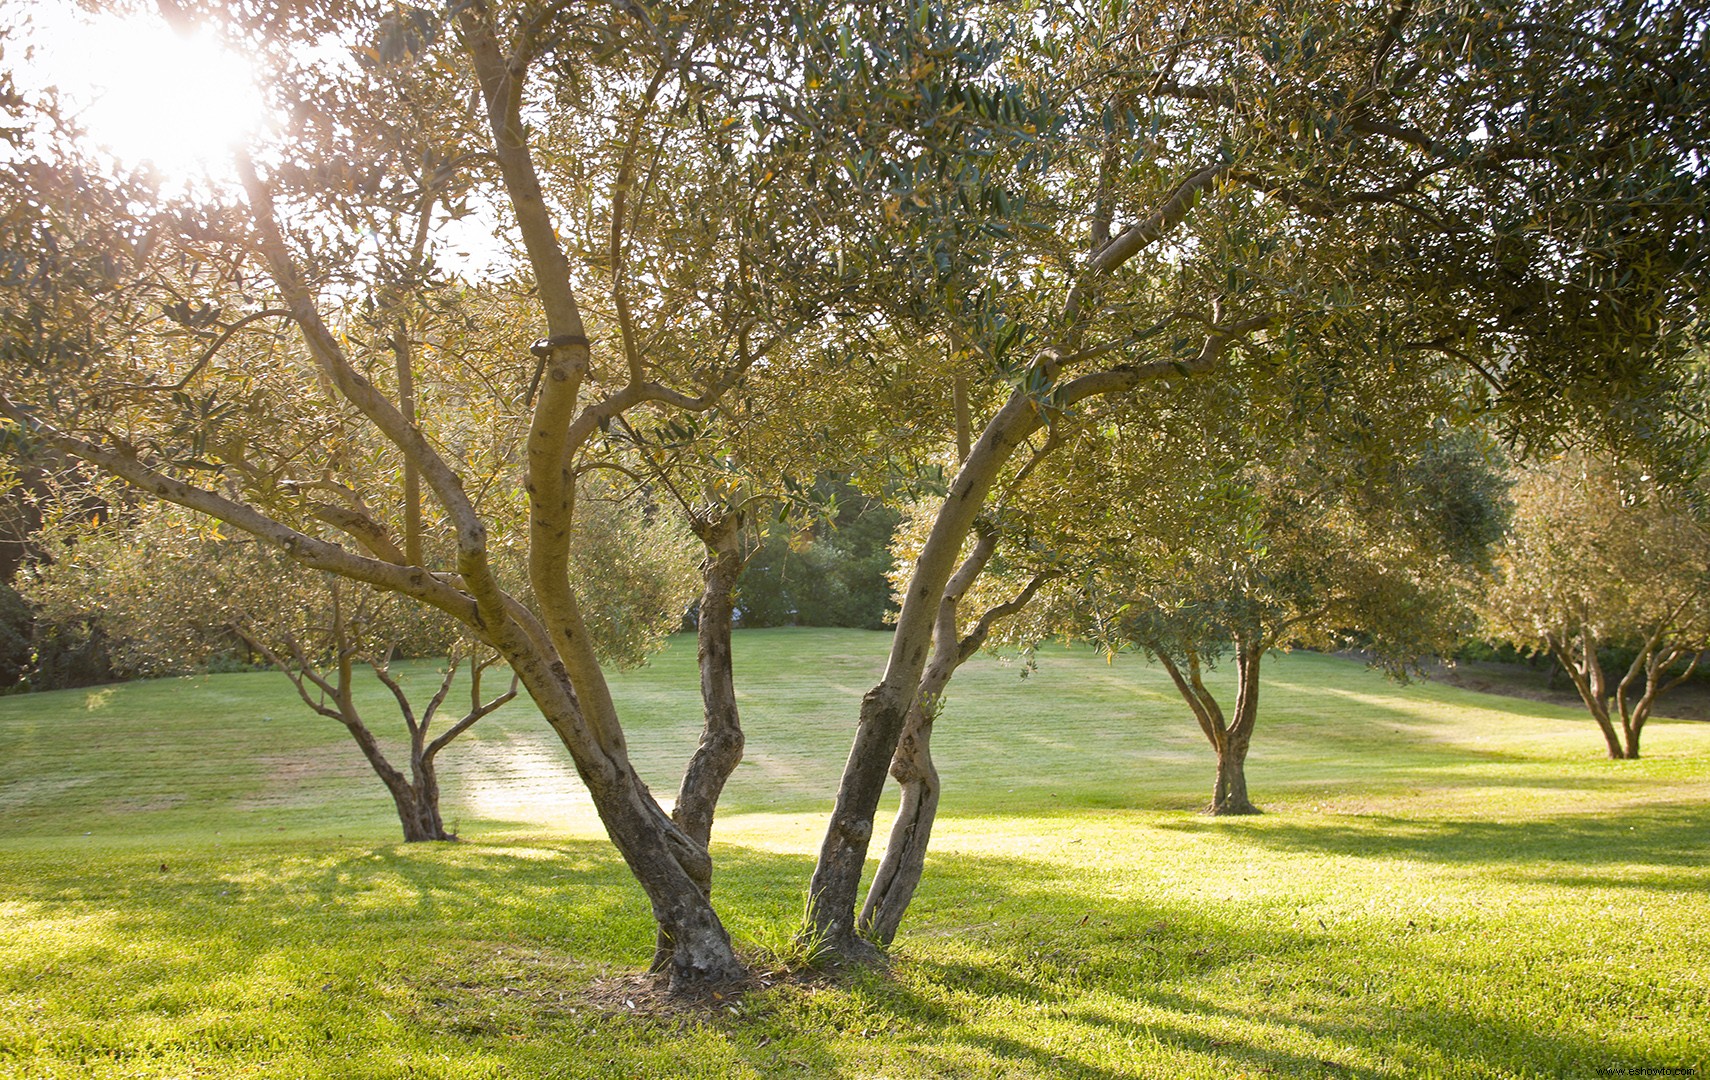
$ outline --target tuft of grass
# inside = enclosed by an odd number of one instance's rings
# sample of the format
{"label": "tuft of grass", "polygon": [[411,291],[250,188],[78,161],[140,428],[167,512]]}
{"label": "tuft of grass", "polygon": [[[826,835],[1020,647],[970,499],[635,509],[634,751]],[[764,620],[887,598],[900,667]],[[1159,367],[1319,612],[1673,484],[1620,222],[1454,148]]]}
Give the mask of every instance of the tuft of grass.
{"label": "tuft of grass", "polygon": [[[1710,961],[1701,947],[1710,831],[1710,725],[1657,722],[1645,761],[1604,761],[1591,723],[1572,711],[1426,684],[1395,686],[1345,660],[1300,654],[1270,660],[1249,779],[1265,816],[1231,821],[1197,816],[1212,781],[1209,751],[1160,672],[1133,658],[1051,650],[1034,676],[982,659],[959,675],[934,742],[947,791],[926,878],[886,970],[831,982],[785,981],[697,1013],[653,1014],[602,993],[645,962],[653,938],[644,898],[602,836],[561,748],[526,708],[493,716],[447,753],[446,810],[468,840],[454,845],[398,845],[388,799],[337,727],[301,713],[278,676],[254,672],[0,699],[0,1077],[760,1077],[1576,1077],[1608,1070],[1710,1068]],[[768,964],[795,960],[803,891],[860,699],[882,666],[884,637],[851,631],[747,631],[735,642],[750,756],[731,783],[715,833],[715,898],[737,942]],[[700,726],[692,646],[676,645],[648,668],[613,676],[639,767],[668,792]],[[377,686],[367,700],[377,727],[386,700]]]}

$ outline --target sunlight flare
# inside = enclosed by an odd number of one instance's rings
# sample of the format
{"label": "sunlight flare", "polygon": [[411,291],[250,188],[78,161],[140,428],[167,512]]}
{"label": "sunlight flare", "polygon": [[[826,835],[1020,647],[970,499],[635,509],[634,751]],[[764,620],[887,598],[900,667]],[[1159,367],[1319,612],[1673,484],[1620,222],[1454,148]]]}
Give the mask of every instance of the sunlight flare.
{"label": "sunlight flare", "polygon": [[254,67],[205,28],[177,31],[158,17],[93,15],[58,4],[37,9],[29,36],[32,82],[58,88],[71,112],[97,143],[126,165],[149,165],[168,183],[186,183],[207,177],[221,179],[230,174],[233,152],[266,127],[267,112]]}

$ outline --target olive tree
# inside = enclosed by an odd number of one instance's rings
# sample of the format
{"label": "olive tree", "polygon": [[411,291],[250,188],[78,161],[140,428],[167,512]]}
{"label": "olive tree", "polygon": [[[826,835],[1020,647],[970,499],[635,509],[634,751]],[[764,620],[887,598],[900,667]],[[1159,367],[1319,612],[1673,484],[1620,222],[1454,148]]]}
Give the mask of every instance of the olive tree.
{"label": "olive tree", "polygon": [[[1513,523],[1498,553],[1495,583],[1481,604],[1487,633],[1519,648],[1546,652],[1568,675],[1599,728],[1611,759],[1638,759],[1642,730],[1662,695],[1691,676],[1710,644],[1710,530],[1680,500],[1680,492],[1661,488],[1652,477],[1600,455],[1577,451],[1525,465],[1515,482]],[[1632,659],[1612,673],[1605,666],[1610,649],[1629,650]]]}
{"label": "olive tree", "polygon": [[[743,970],[707,897],[709,852],[664,811],[635,771],[601,664],[594,578],[574,561],[587,479],[613,465],[612,431],[715,409],[829,296],[804,288],[797,299],[771,295],[815,249],[790,232],[799,153],[755,144],[756,94],[790,81],[774,55],[792,28],[790,9],[711,4],[656,19],[646,9],[467,4],[446,11],[343,4],[181,8],[214,23],[267,73],[269,98],[291,121],[273,141],[240,157],[236,185],[172,197],[82,154],[75,132],[47,131],[4,165],[9,207],[3,246],[21,269],[6,284],[7,380],[0,411],[12,426],[142,490],[260,540],[303,567],[391,593],[445,615],[506,662],[567,747],[615,844],[648,894],[679,988],[738,977]],[[448,272],[449,222],[489,209],[514,260],[510,278],[474,285]]]}
{"label": "olive tree", "polygon": [[[1480,455],[1470,446],[1438,442],[1425,445],[1388,476],[1336,476],[1308,446],[1243,462],[1226,460],[1196,484],[1165,488],[1139,504],[1113,493],[1112,502],[1139,527],[1122,555],[1104,560],[1085,584],[1084,603],[1092,622],[1086,631],[1110,647],[1139,647],[1163,665],[1216,754],[1216,778],[1207,814],[1255,814],[1244,769],[1259,712],[1260,670],[1264,656],[1274,649],[1302,646],[1328,650],[1358,646],[1393,674],[1452,647],[1470,624],[1469,600],[1501,529],[1500,485]],[[1235,665],[1234,701],[1226,709],[1203,679],[1207,668],[1225,656]]]}
{"label": "olive tree", "polygon": [[[706,416],[778,381],[820,388],[855,369],[906,411],[868,413],[870,433],[919,407],[948,476],[907,579],[884,679],[866,696],[809,893],[807,937],[835,953],[866,956],[853,911],[879,795],[930,656],[942,601],[994,490],[1055,450],[1049,433],[1092,400],[1229,377],[1233,360],[1292,365],[1301,339],[1352,345],[1326,392],[1372,402],[1450,372],[1475,372],[1494,411],[1517,418],[1664,392],[1701,260],[1703,110],[1692,35],[1673,33],[1669,9],[1404,6],[1381,12],[1325,2],[1259,8],[1208,0],[1182,5],[694,5],[681,9],[474,2],[441,12],[387,4],[192,5],[255,53],[288,126],[242,161],[237,188],[179,200],[83,163],[76,139],[41,140],[0,167],[10,207],[0,245],[21,269],[3,282],[7,380],[0,411],[11,424],[147,491],[258,537],[304,565],[401,594],[453,617],[506,659],[573,757],[614,842],[649,896],[679,987],[738,976],[742,970],[709,899],[710,855],[661,808],[634,770],[589,629],[584,581],[570,568],[579,478],[610,465],[622,423]],[[494,210],[513,271],[504,304],[448,273],[446,221]],[[445,381],[417,380],[431,354]]]}
{"label": "olive tree", "polygon": [[[1399,4],[1382,9],[1315,2],[1268,7],[1210,3],[986,8],[980,34],[928,8],[902,31],[860,15],[809,74],[831,86],[880,87],[851,135],[857,167],[823,178],[848,204],[873,206],[864,231],[845,228],[844,259],[863,270],[861,300],[899,329],[943,348],[937,397],[953,399],[969,436],[900,590],[897,624],[883,679],[868,693],[811,885],[807,939],[845,955],[864,955],[854,908],[881,790],[933,654],[943,604],[990,497],[1022,461],[1058,450],[1050,435],[1105,396],[1169,397],[1182,380],[1235,381],[1254,367],[1299,371],[1305,395],[1354,404],[1379,421],[1390,403],[1449,380],[1467,391],[1461,412],[1490,412],[1518,435],[1545,437],[1574,419],[1594,415],[1614,438],[1676,391],[1676,362],[1692,339],[1705,251],[1702,88],[1691,74],[1704,32],[1676,10],[1609,5]],[[980,109],[997,116],[948,157],[912,134]],[[957,75],[972,40],[997,41],[999,83]]]}

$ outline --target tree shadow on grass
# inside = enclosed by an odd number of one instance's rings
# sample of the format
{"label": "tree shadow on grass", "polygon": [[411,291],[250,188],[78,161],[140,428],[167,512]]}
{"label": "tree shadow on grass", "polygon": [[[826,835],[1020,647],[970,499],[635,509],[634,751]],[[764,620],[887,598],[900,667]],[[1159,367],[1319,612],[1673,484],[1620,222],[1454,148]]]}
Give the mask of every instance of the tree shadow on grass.
{"label": "tree shadow on grass", "polygon": [[[1360,815],[1356,821],[1326,817],[1305,821],[1274,817],[1238,823],[1243,840],[1281,850],[1374,859],[1406,859],[1440,863],[1485,864],[1501,869],[1509,879],[1584,886],[1627,887],[1693,892],[1705,889],[1703,843],[1710,834],[1710,806],[1695,804],[1656,804],[1629,808],[1607,816],[1567,814],[1517,821],[1415,819],[1383,815]],[[1227,832],[1230,823],[1201,818],[1157,822],[1159,829],[1203,835]],[[1561,875],[1520,870],[1526,864],[1553,864],[1577,869]],[[1635,867],[1639,873],[1586,874],[1577,870],[1588,866]]]}
{"label": "tree shadow on grass", "polygon": [[[1453,937],[1394,931],[1384,919],[1321,929],[1301,928],[1290,903],[1224,903],[1191,907],[1091,896],[1075,872],[1017,860],[955,855],[935,858],[927,889],[990,895],[996,879],[1015,883],[998,898],[999,916],[958,929],[969,911],[941,902],[936,920],[906,929],[897,986],[888,991],[898,1011],[930,1018],[911,998],[931,1000],[940,987],[978,998],[989,1016],[1014,1018],[1010,1024],[929,1023],[931,1039],[985,1047],[996,1056],[1030,1061],[1052,1075],[1131,1076],[1120,1054],[1111,1059],[1060,1050],[1066,1037],[1108,1046],[1138,1044],[1222,1076],[1239,1070],[1276,1075],[1374,1078],[1400,1076],[1581,1075],[1607,1064],[1680,1065],[1648,1057],[1639,1038],[1623,1053],[1596,1028],[1535,1017],[1527,1004],[1506,1007],[1507,965]],[[1525,992],[1548,998],[1554,991],[1542,984]],[[1001,915],[1010,904],[1024,914],[1013,920]]]}
{"label": "tree shadow on grass", "polygon": [[[384,1053],[481,1054],[508,1062],[511,1074],[532,1075],[589,1043],[602,1069],[671,1075],[692,1051],[769,1075],[837,1076],[930,1070],[947,1075],[1047,1075],[1109,1080],[1163,1067],[1368,1079],[1420,1075],[1560,1074],[1612,1061],[1605,1047],[1560,1025],[1529,1027],[1482,1005],[1488,972],[1463,968],[1428,942],[1395,941],[1368,927],[1363,938],[1298,929],[1259,905],[1183,905],[1093,895],[1075,868],[994,856],[936,855],[923,888],[932,901],[905,931],[892,972],[827,986],[786,985],[748,996],[740,1013],[679,1022],[578,1010],[578,997],[599,974],[640,968],[652,940],[645,902],[617,855],[596,840],[358,848],[321,843],[175,856],[164,870],[139,853],[110,857],[98,882],[66,863],[44,866],[8,893],[23,903],[97,917],[119,942],[63,956],[62,972],[85,983],[108,981],[141,1012],[143,983],[180,983],[178,1009],[253,1010],[255,1037],[298,1039],[307,1055],[333,1055],[401,1015],[413,1033]],[[1371,832],[1286,824],[1242,831],[1253,842],[1316,852],[1463,861],[1554,857],[1546,821],[1511,832],[1480,832],[1485,823],[1454,823],[1443,837],[1400,819],[1381,819]],[[811,860],[720,845],[717,896],[730,924],[790,928]],[[1653,810],[1653,835],[1636,854],[1605,828],[1573,834],[1591,859],[1684,868],[1684,838],[1706,818],[1696,807]],[[1410,986],[1404,1008],[1384,997],[1395,965],[1435,971],[1431,987]],[[201,1038],[188,1022],[174,1038]]]}

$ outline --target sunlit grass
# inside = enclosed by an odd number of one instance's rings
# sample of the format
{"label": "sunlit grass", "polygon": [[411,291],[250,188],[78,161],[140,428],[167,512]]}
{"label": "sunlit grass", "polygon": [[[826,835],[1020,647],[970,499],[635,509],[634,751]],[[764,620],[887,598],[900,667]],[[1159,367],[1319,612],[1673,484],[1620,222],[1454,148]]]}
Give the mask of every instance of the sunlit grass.
{"label": "sunlit grass", "polygon": [[[947,787],[933,858],[889,972],[840,985],[779,985],[710,1016],[652,1018],[593,1009],[589,983],[640,966],[652,943],[645,903],[571,782],[567,759],[538,718],[521,710],[493,717],[448,753],[447,810],[467,839],[459,845],[398,845],[387,799],[338,728],[300,713],[279,678],[262,672],[0,700],[0,1076],[722,1076],[1451,1077],[1592,1076],[1609,1067],[1710,1068],[1710,961],[1702,945],[1710,884],[1710,725],[1658,723],[1645,761],[1607,762],[1590,723],[1571,711],[1429,685],[1394,686],[1346,661],[1298,654],[1272,662],[1250,774],[1264,817],[1229,822],[1196,816],[1210,785],[1209,751],[1158,673],[1131,658],[1048,652],[1035,676],[982,659],[957,681],[936,742]],[[756,956],[787,949],[859,697],[882,665],[882,637],[854,632],[747,632],[736,643],[750,747],[717,827],[717,899],[734,936]],[[616,678],[643,773],[667,795],[698,728],[692,649],[679,642],[651,667]]]}

